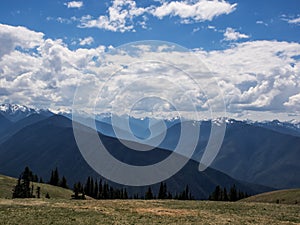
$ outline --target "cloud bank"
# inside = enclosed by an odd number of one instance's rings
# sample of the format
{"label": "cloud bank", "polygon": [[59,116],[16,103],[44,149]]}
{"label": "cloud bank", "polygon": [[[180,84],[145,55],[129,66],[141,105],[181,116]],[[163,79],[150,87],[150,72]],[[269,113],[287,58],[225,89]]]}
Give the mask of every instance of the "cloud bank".
{"label": "cloud bank", "polygon": [[150,16],[160,19],[167,17],[177,17],[181,23],[194,23],[213,20],[214,18],[224,14],[230,14],[237,8],[237,3],[231,4],[223,0],[217,0],[209,1],[211,0],[184,1],[160,2],[159,5],[150,5],[146,7],[138,7],[136,1],[132,0],[113,0],[111,5],[108,9],[106,15],[101,15],[97,18],[87,15],[81,18],[79,27],[84,28],[90,28],[94,27],[115,32],[135,31],[135,26],[139,25],[145,28],[146,26],[147,17]]}
{"label": "cloud bank", "polygon": [[[95,48],[70,50],[62,40],[46,39],[42,33],[30,30],[24,27],[17,27],[0,24],[0,43],[2,47],[0,53],[0,102],[7,102],[16,103],[39,107],[66,110],[72,107],[74,95],[77,85],[83,85],[94,84],[102,88],[102,101],[99,105],[99,110],[107,113],[113,106],[116,111],[123,112],[127,105],[132,104],[130,99],[138,95],[143,97],[143,93],[151,93],[181,105],[183,112],[187,103],[191,98],[199,111],[206,112],[212,104],[217,105],[220,98],[212,92],[208,99],[204,92],[194,87],[184,72],[175,68],[181,68],[194,76],[196,82],[209,88],[214,78],[223,94],[227,110],[230,115],[237,117],[261,115],[265,113],[262,119],[267,119],[269,115],[275,116],[292,114],[299,118],[300,112],[300,69],[300,43],[273,41],[251,41],[235,44],[224,50],[212,51],[194,50],[195,60],[191,60],[189,52],[179,51],[171,45],[163,45],[153,46],[137,44],[136,48],[129,53],[113,47],[99,46]],[[161,104],[156,104],[157,100],[149,98],[149,102],[138,102],[136,108],[146,109],[147,104],[153,106],[159,112],[172,111],[171,105],[166,101]],[[210,69],[211,74],[201,73],[201,77],[196,75],[202,67],[194,67],[198,59]],[[179,84],[183,87],[187,96],[174,93],[165,87],[175,87]],[[162,64],[149,63],[150,58],[163,63],[167,58],[175,67],[166,67]],[[112,73],[116,73],[112,80],[106,81]],[[120,90],[124,90],[124,94],[118,94]],[[87,39],[83,39],[86,44],[90,43]],[[119,105],[113,103],[123,102]],[[149,114],[153,113],[149,108]],[[165,75],[169,79],[164,79]]]}

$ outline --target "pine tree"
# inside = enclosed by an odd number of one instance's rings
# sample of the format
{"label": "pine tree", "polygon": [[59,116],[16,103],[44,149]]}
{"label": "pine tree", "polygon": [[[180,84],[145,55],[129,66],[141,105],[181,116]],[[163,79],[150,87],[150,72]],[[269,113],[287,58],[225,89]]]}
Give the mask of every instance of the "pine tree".
{"label": "pine tree", "polygon": [[224,186],[223,192],[224,194],[223,201],[229,201],[229,199],[226,188]]}
{"label": "pine tree", "polygon": [[158,199],[166,199],[167,197],[167,187],[166,183],[161,182],[158,195]]}
{"label": "pine tree", "polygon": [[60,186],[60,182],[59,173],[57,167],[56,168],[53,172],[53,170],[51,171],[51,175],[49,183],[50,185],[59,186]]}
{"label": "pine tree", "polygon": [[149,185],[148,189],[145,194],[145,199],[149,200],[147,199],[153,199],[153,194],[150,186]]}
{"label": "pine tree", "polygon": [[102,179],[100,179],[99,184],[99,191],[98,198],[101,199],[103,198],[103,192]]}
{"label": "pine tree", "polygon": [[52,185],[59,186],[59,180],[60,182],[59,175],[57,167],[54,172],[53,182],[54,184]]}
{"label": "pine tree", "polygon": [[93,198],[98,198],[99,191],[98,184],[98,183],[97,179],[96,179],[94,187],[93,196]]}
{"label": "pine tree", "polygon": [[212,199],[210,200],[219,201],[222,199],[221,196],[221,189],[219,185],[217,185],[213,193],[212,194]]}
{"label": "pine tree", "polygon": [[33,198],[35,197],[33,193],[34,185],[30,186],[30,182],[32,182],[34,177],[32,171],[28,168],[30,167],[25,167],[24,171],[23,171],[18,180],[16,185],[13,190],[13,194],[12,197],[15,198]]}
{"label": "pine tree", "polygon": [[66,189],[68,188],[67,184],[67,180],[66,180],[65,176],[63,176],[60,182],[60,185],[59,186],[63,188],[67,188]]}
{"label": "pine tree", "polygon": [[40,192],[41,188],[38,186],[36,190],[37,198],[40,198]]}
{"label": "pine tree", "polygon": [[84,189],[86,195],[90,196],[91,188],[91,184],[90,175],[87,179]]}
{"label": "pine tree", "polygon": [[126,188],[125,187],[124,192],[123,199],[128,199],[128,196]]}
{"label": "pine tree", "polygon": [[230,188],[230,190],[229,197],[230,201],[237,201],[238,199],[237,192],[235,184]]}
{"label": "pine tree", "polygon": [[73,194],[74,199],[79,199],[79,190],[78,183],[75,183],[73,188],[74,194],[74,196]]}

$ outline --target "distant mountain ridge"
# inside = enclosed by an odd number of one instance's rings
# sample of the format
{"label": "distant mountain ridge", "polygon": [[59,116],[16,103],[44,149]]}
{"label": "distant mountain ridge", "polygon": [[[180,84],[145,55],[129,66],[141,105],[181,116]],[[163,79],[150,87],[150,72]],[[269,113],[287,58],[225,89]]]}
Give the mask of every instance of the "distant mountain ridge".
{"label": "distant mountain ridge", "polygon": [[[30,125],[20,130],[0,145],[0,172],[12,176],[16,176],[25,165],[29,165],[34,171],[38,171],[41,176],[45,177],[50,174],[51,169],[57,167],[68,178],[71,183],[79,180],[84,181],[88,175],[97,178],[101,177],[94,172],[84,160],[78,149],[73,135],[72,124],[71,120],[62,116],[55,115]],[[223,173],[209,168],[203,172],[198,172],[198,163],[192,160],[190,160],[181,171],[167,180],[168,187],[173,193],[178,192],[184,189],[188,184],[192,193],[197,199],[206,198],[213,190],[216,185],[222,185],[224,188],[234,184],[240,189],[249,193],[255,193],[270,190],[270,188],[238,181]],[[139,165],[143,164],[147,165],[169,156],[170,152],[162,149],[156,149],[149,152],[143,153],[131,150],[120,144],[117,139],[99,134],[102,141],[110,150],[113,155],[122,161],[127,163]],[[128,187],[128,193],[145,193],[147,187]],[[158,188],[159,184],[155,184],[154,188]],[[118,187],[118,183],[113,185]]]}
{"label": "distant mountain ridge", "polygon": [[[211,166],[216,169],[225,173],[236,179],[277,188],[295,188],[300,187],[300,166],[299,162],[300,156],[300,124],[297,123],[281,122],[277,120],[260,122],[246,121],[239,121],[234,119],[224,118],[202,121],[186,121],[191,127],[198,124],[201,126],[199,140],[192,158],[195,162],[200,160],[208,141],[210,135],[212,123],[226,123],[226,131],[224,141],[219,153]],[[1,112],[0,117],[1,128],[0,131],[0,155],[1,153],[1,148],[6,148],[5,144],[12,143],[11,148],[14,148],[16,141],[15,136],[32,125],[38,124],[39,122],[48,121],[50,127],[54,125],[59,128],[66,126],[65,129],[70,129],[70,120],[57,119],[57,120],[47,120],[53,113],[45,114],[38,110],[33,113],[30,109],[26,116],[14,122],[9,121]],[[166,135],[162,143],[157,147],[164,150],[173,151],[177,144],[180,136],[181,128],[181,121],[177,118],[165,121],[167,129]],[[111,117],[110,113],[96,116],[96,127],[99,133],[106,139],[116,140],[116,136],[115,131],[121,130],[125,136],[123,137],[117,137],[129,141],[133,140],[123,138],[128,136],[121,126],[112,127]],[[130,132],[133,132],[136,137],[143,139],[149,137],[149,118],[130,118]],[[33,131],[26,130],[28,134],[23,134],[23,138],[28,139]],[[71,114],[66,113],[61,117],[53,117],[56,118],[71,118]],[[122,149],[121,145],[117,144],[117,148]],[[27,107],[20,107],[21,111]],[[73,135],[71,131],[68,135]],[[186,148],[190,148],[187,144]]]}
{"label": "distant mountain ridge", "polygon": [[0,114],[1,114],[9,120],[13,122],[16,122],[29,116],[33,114],[39,114],[45,116],[50,116],[55,114],[50,111],[51,110],[45,109],[35,109],[22,105],[16,104],[12,104],[6,103],[0,105]]}

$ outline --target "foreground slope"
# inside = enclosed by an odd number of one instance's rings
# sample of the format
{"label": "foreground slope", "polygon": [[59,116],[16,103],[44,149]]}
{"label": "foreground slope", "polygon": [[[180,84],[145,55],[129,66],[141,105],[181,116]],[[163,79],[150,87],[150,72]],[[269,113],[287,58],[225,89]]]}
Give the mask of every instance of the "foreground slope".
{"label": "foreground slope", "polygon": [[[51,199],[70,199],[73,193],[71,190],[46,184],[38,183],[33,183],[34,187],[36,188],[37,186],[41,187],[41,198],[45,198],[46,194],[47,193],[48,193]],[[17,178],[7,177],[9,176],[0,175],[0,200],[1,198],[5,198],[7,199],[12,198],[12,191],[17,182]]]}
{"label": "foreground slope", "polygon": [[245,202],[261,202],[268,203],[293,204],[300,205],[300,189],[290,189],[286,190],[281,190],[263,193],[256,195],[250,197],[245,199],[240,200],[240,201]]}
{"label": "foreground slope", "polygon": [[97,225],[114,224],[187,224],[191,225],[208,224],[218,225],[225,224],[232,224],[236,225],[245,224],[289,224],[291,225],[300,223],[299,206],[295,205],[290,205],[259,203],[227,202],[187,201],[165,200],[160,201],[156,200],[87,200],[83,201],[69,200],[38,200],[34,199],[30,200],[12,200],[0,199],[0,225],[6,225],[10,224],[37,225],[59,224],[70,225],[76,224],[78,225],[93,224]]}

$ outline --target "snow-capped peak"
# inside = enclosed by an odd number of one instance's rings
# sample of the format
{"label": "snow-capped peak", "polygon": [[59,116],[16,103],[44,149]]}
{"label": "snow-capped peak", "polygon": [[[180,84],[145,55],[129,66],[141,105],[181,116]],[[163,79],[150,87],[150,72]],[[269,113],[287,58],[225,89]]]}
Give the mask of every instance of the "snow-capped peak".
{"label": "snow-capped peak", "polygon": [[53,114],[51,111],[42,109],[35,109],[22,105],[16,104],[12,104],[6,103],[0,105],[0,113],[6,117],[8,119],[14,122],[15,122],[29,116],[33,114],[42,114],[46,116],[53,115]]}
{"label": "snow-capped peak", "polygon": [[36,110],[29,108],[26,106],[16,104],[12,104],[6,103],[5,104],[1,104],[0,107],[0,111],[11,114],[16,114],[14,113],[21,112],[25,113],[28,112],[32,112]]}

